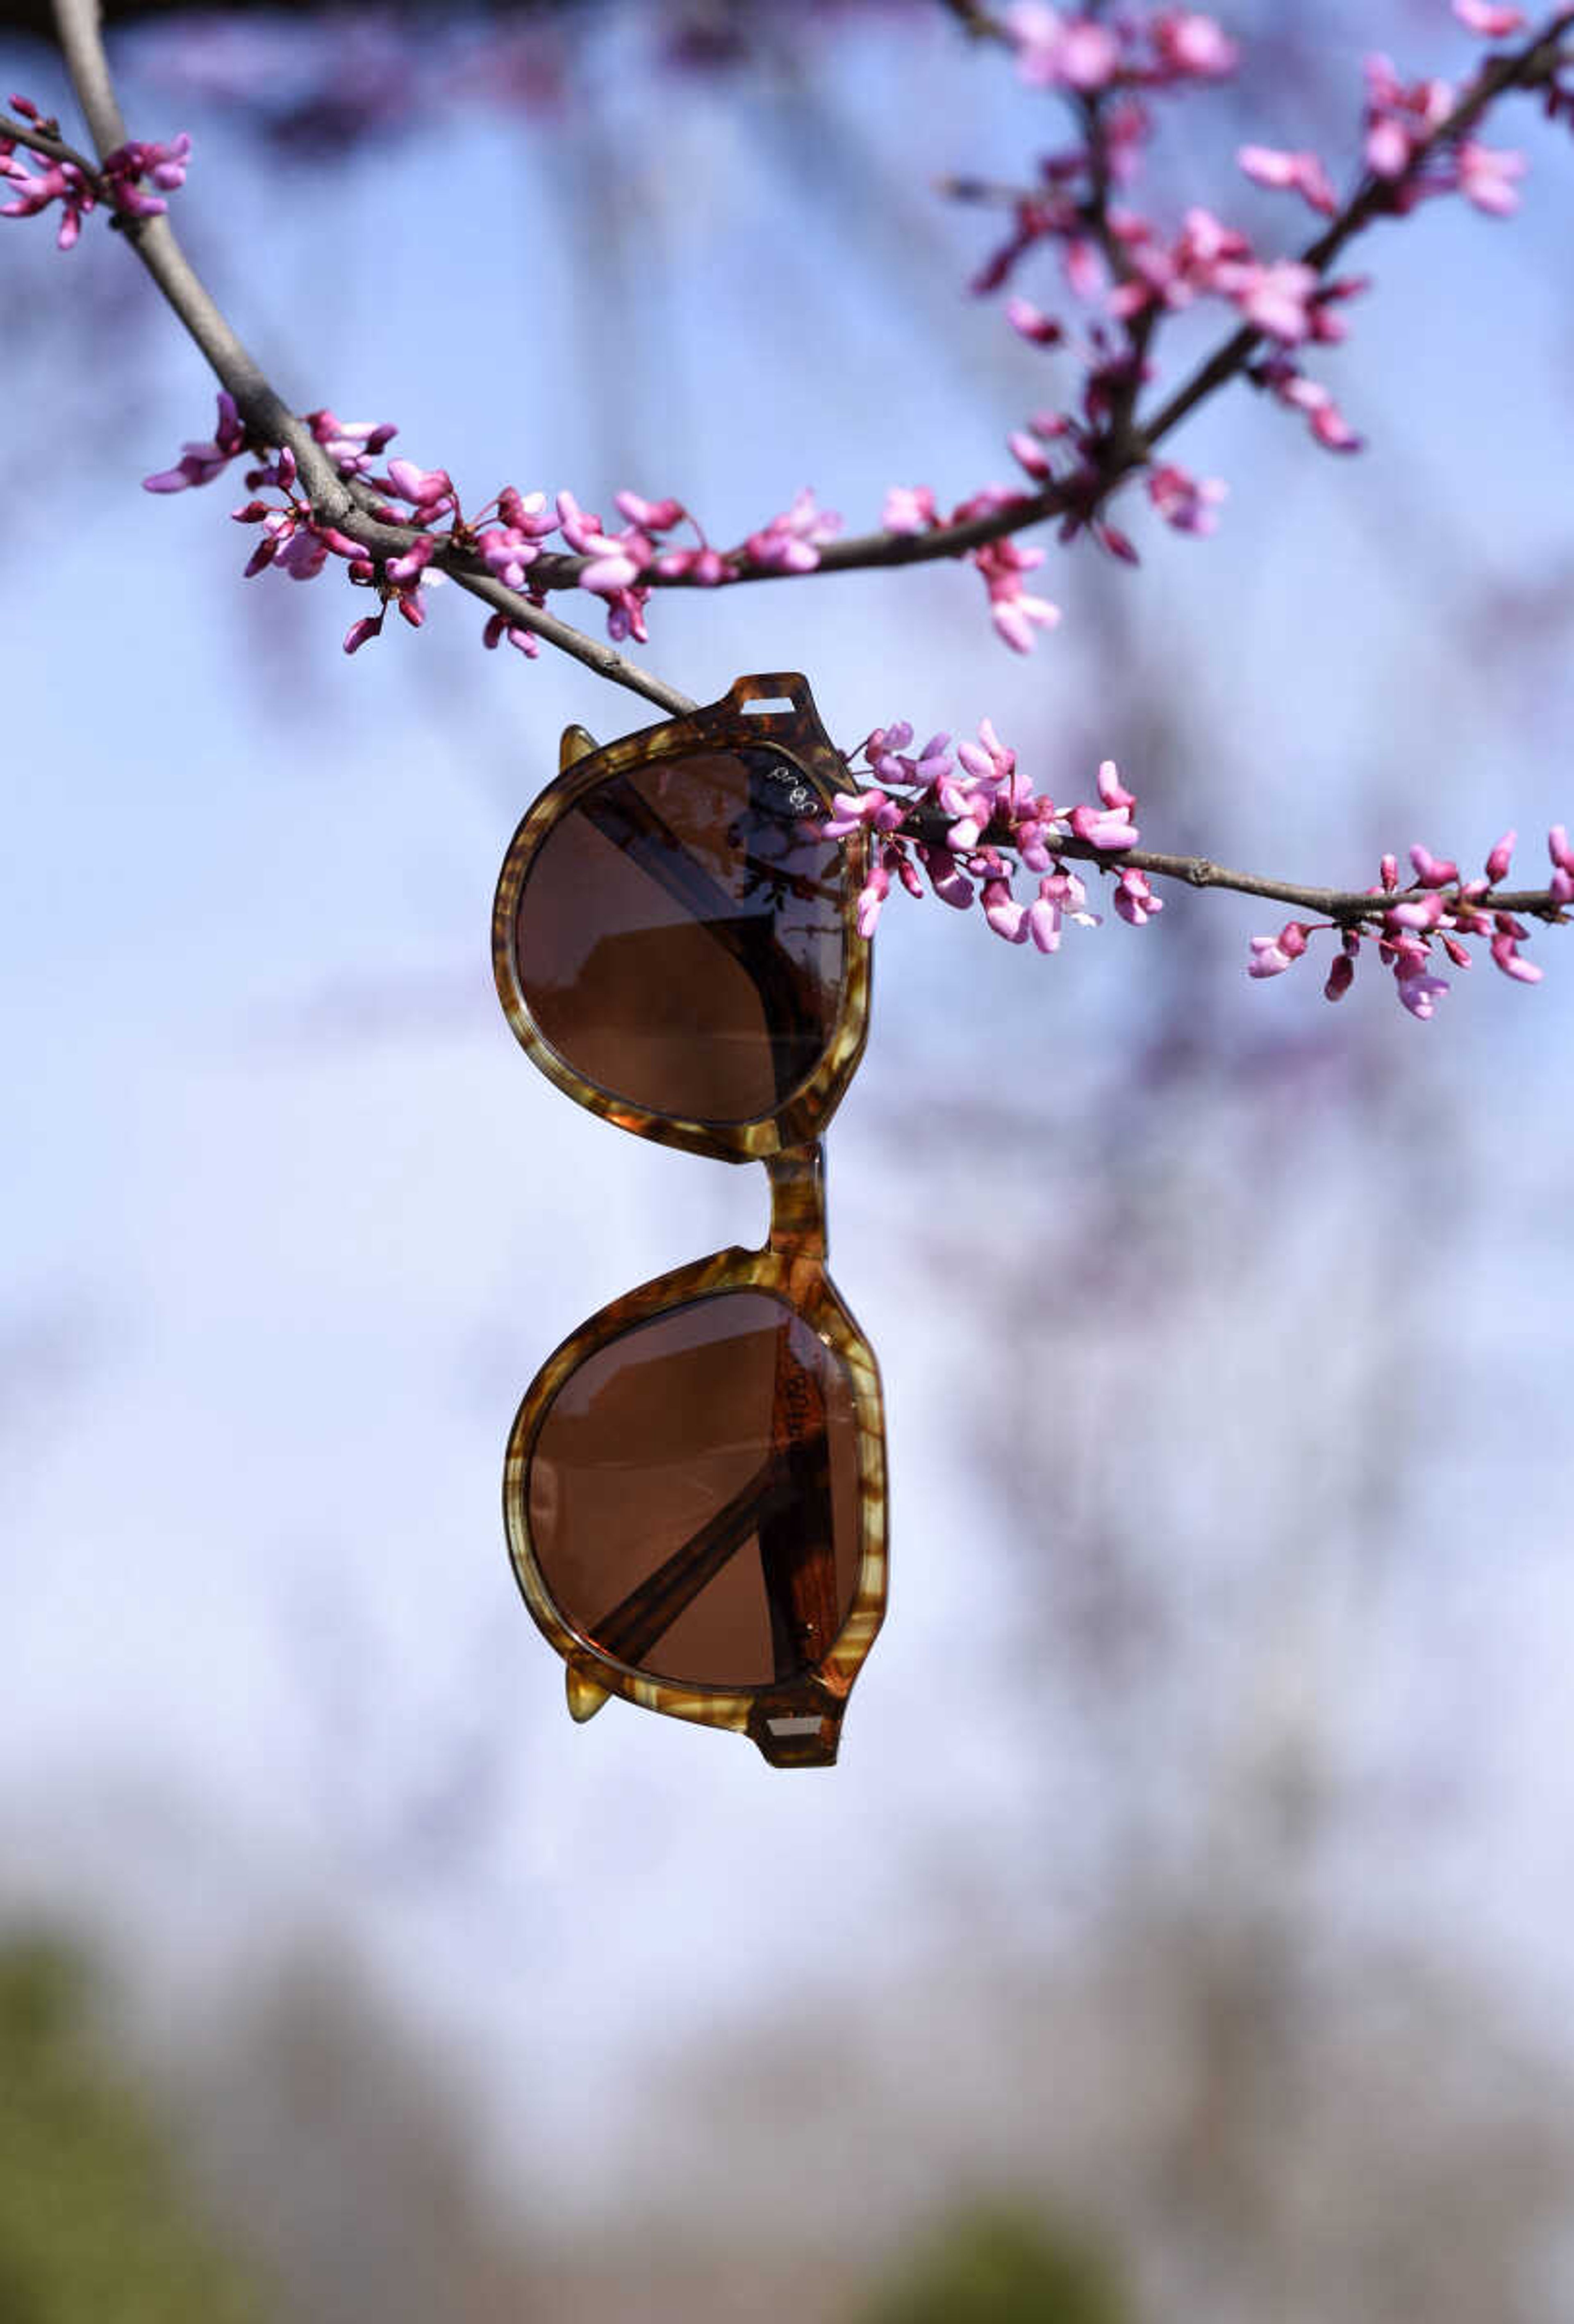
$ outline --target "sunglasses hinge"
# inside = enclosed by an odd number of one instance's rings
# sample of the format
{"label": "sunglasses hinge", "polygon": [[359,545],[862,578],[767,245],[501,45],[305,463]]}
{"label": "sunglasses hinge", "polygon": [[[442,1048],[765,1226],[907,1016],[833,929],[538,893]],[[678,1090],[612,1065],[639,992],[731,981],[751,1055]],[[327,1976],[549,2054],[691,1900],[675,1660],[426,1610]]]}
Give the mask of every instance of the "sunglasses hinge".
{"label": "sunglasses hinge", "polygon": [[825,1201],[825,1171],[823,1142],[816,1140],[807,1145],[787,1148],[764,1157],[771,1188],[771,1211],[769,1248],[788,1258],[824,1259],[828,1247]]}

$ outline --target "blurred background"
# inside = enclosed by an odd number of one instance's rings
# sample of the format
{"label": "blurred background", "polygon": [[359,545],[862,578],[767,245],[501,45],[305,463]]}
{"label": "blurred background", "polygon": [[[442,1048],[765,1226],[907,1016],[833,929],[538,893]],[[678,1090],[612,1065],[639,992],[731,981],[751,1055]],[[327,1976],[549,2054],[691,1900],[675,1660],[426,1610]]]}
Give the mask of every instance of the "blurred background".
{"label": "blurred background", "polygon": [[[0,2315],[6,2324],[590,2317],[984,2324],[1557,2324],[1574,2311],[1574,1705],[1563,1417],[1569,1372],[1568,1088],[1574,954],[1542,933],[1534,991],[1478,968],[1419,1026],[1370,964],[1337,1011],[1312,969],[1248,986],[1247,936],[1278,920],[1241,899],[1172,894],[1154,927],[1076,931],[1049,962],[898,897],[879,928],[874,1039],[832,1140],[833,1264],[885,1371],[892,1478],[891,1606],[831,1775],[775,1775],[741,1742],[613,1704],[581,1731],[508,1573],[497,1504],[502,1444],[520,1394],[561,1335],[639,1281],[763,1229],[759,1177],[618,1138],[529,1071],[495,1006],[486,940],[496,867],[570,720],[604,737],[646,722],[640,705],[564,661],[487,654],[457,593],[346,661],[347,588],[241,576],[235,484],[158,501],[137,487],[211,426],[212,383],[127,254],[94,222],[67,259],[41,224],[3,231],[8,549],[0,590],[6,724],[0,989],[7,1074],[0,1323]],[[809,485],[863,530],[890,482],[934,484],[943,505],[1010,468],[1003,435],[1068,383],[963,288],[995,226],[933,191],[946,171],[1024,175],[1064,124],[938,6],[607,5],[550,11],[167,12],[115,33],[133,134],[196,141],[177,227],[231,318],[293,403],[401,425],[398,448],[462,486],[679,494],[726,543]],[[1244,388],[1204,408],[1172,449],[1231,487],[1215,541],[1183,540],[1132,501],[1142,571],[1056,550],[1043,577],[1065,622],[1025,661],[994,639],[976,576],[947,566],[656,600],[649,664],[702,700],[746,669],[802,668],[844,748],[894,717],[966,733],[987,714],[1057,797],[1118,758],[1152,844],[1350,887],[1415,838],[1472,866],[1513,822],[1527,885],[1569,795],[1574,599],[1567,231],[1573,156],[1522,100],[1492,134],[1531,155],[1523,217],[1504,226],[1450,200],[1367,239],[1350,346],[1315,361],[1370,448],[1338,461]],[[1231,14],[1248,43],[1240,80],[1168,106],[1151,197],[1165,217],[1199,199],[1287,249],[1305,214],[1238,178],[1240,140],[1320,147],[1348,178],[1366,50],[1457,76],[1476,49],[1441,0],[1265,5]],[[57,61],[14,5],[0,27],[0,80],[76,121]]]}

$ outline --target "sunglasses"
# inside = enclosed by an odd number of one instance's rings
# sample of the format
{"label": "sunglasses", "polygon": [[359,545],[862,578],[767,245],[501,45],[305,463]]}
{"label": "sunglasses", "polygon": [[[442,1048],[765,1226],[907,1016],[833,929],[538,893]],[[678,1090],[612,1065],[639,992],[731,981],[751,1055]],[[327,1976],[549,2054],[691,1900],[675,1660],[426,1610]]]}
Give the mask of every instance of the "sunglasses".
{"label": "sunglasses", "polygon": [[557,778],[528,811],[505,854],[493,909],[493,960],[500,1001],[525,1052],[563,1093],[633,1134],[728,1162],[763,1161],[770,1181],[770,1231],[760,1250],[729,1249],[665,1275],[599,1311],[549,1357],[522,1401],[508,1443],[502,1499],[511,1563],[531,1615],[566,1663],[568,1710],[584,1721],[614,1694],[658,1712],[748,1734],[774,1766],[833,1765],[847,1698],[883,1618],[886,1588],[884,1429],[876,1359],[827,1273],[823,1133],[860,1063],[869,1028],[870,949],[854,925],[868,835],[823,836],[848,777],[800,675],[741,677],[719,702],[600,747],[577,725],[563,734]]}

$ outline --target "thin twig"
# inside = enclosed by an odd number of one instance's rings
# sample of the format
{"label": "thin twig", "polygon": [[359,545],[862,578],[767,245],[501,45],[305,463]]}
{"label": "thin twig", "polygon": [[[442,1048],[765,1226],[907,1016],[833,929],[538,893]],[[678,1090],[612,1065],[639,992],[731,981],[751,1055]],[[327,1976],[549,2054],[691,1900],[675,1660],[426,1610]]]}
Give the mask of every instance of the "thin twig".
{"label": "thin twig", "polygon": [[[1129,867],[1201,889],[1218,889],[1284,903],[1300,911],[1345,926],[1381,915],[1397,905],[1422,900],[1431,891],[1419,885],[1395,890],[1348,890],[1293,883],[1234,870],[1205,858],[1134,847],[1112,852],[1067,835],[1046,843],[1054,855],[1086,862],[1112,873]],[[1450,890],[1441,890],[1447,908],[1518,914],[1558,923],[1565,921],[1564,908],[1544,889],[1521,891],[1493,891],[1477,902]],[[939,807],[918,807],[906,816],[898,834],[927,848],[948,852],[946,834],[954,819]],[[1008,825],[995,824],[984,830],[978,844],[1014,850],[1017,843]]]}
{"label": "thin twig", "polygon": [[[419,528],[387,525],[371,518],[307,426],[274,390],[258,363],[240,340],[187,258],[166,217],[121,217],[120,227],[224,387],[230,392],[249,434],[263,446],[289,446],[315,516],[382,557],[401,552],[417,539]],[[695,706],[688,696],[603,643],[538,608],[488,574],[463,551],[439,548],[431,560],[460,586],[503,614],[513,626],[533,632],[605,678],[677,715]],[[101,161],[128,141],[102,41],[98,0],[52,0],[64,60]]]}

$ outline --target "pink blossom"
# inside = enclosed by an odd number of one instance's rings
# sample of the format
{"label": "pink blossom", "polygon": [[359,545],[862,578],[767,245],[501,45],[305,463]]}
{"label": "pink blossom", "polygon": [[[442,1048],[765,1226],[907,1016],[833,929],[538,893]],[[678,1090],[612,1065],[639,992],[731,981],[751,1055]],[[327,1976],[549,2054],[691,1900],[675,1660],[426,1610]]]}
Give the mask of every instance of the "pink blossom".
{"label": "pink blossom", "polygon": [[1114,895],[1114,907],[1118,916],[1133,927],[1141,927],[1164,909],[1163,900],[1155,894],[1144,872],[1138,869],[1127,868],[1121,872]]}
{"label": "pink blossom", "polygon": [[452,482],[446,470],[423,471],[414,463],[397,457],[388,464],[388,476],[398,497],[410,503],[419,511],[423,521],[441,512],[455,503]]}
{"label": "pink blossom", "polygon": [[686,512],[677,499],[669,497],[653,502],[628,490],[621,490],[614,494],[615,504],[629,521],[647,532],[659,532],[672,529],[685,521]]}
{"label": "pink blossom", "polygon": [[919,850],[934,893],[941,900],[954,908],[965,908],[973,899],[974,889],[950,850],[925,847]]}
{"label": "pink blossom", "polygon": [[1279,401],[1306,415],[1313,436],[1328,449],[1342,452],[1359,451],[1364,440],[1348,424],[1326,386],[1304,376],[1288,358],[1277,356],[1255,368],[1252,375],[1272,390]]}
{"label": "pink blossom", "polygon": [[867,940],[872,937],[884,903],[888,895],[890,883],[889,874],[882,864],[876,864],[870,870],[859,896],[856,910],[856,922],[859,934]]}
{"label": "pink blossom", "polygon": [[1421,1021],[1429,1021],[1434,1013],[1437,1000],[1450,990],[1447,982],[1416,969],[1396,977],[1396,990],[1403,1005]]}
{"label": "pink blossom", "polygon": [[364,617],[352,624],[343,641],[343,650],[346,655],[353,655],[372,638],[381,634],[384,615],[385,608],[374,615]]}
{"label": "pink blossom", "polygon": [[1347,993],[1354,981],[1355,972],[1355,956],[1348,952],[1340,952],[1333,960],[1324,988],[1325,998],[1331,1002],[1336,1002]]}
{"label": "pink blossom", "polygon": [[1166,464],[1151,472],[1146,482],[1149,495],[1161,518],[1179,530],[1203,537],[1217,530],[1216,507],[1227,496],[1228,487],[1220,479],[1197,479],[1175,464]]}
{"label": "pink blossom", "polygon": [[497,497],[498,512],[503,525],[530,540],[538,541],[548,538],[557,528],[559,519],[557,512],[547,508],[545,493],[538,491],[521,496],[512,485],[504,487]]}
{"label": "pink blossom", "polygon": [[1432,856],[1428,849],[1419,844],[1412,846],[1410,852],[1411,861],[1418,881],[1423,888],[1437,889],[1458,885],[1459,878],[1458,865],[1450,859],[1439,859]]}
{"label": "pink blossom", "polygon": [[631,586],[613,591],[603,590],[608,607],[607,624],[609,638],[621,644],[631,638],[642,644],[649,638],[643,611],[649,601],[649,589]]}
{"label": "pink blossom", "polygon": [[1201,78],[1221,78],[1233,71],[1238,60],[1239,49],[1210,14],[1190,10],[1164,10],[1154,19],[1150,32],[1162,63],[1174,75]]}
{"label": "pink blossom", "polygon": [[1444,908],[1441,896],[1434,891],[1422,899],[1406,900],[1391,908],[1385,917],[1385,929],[1391,932],[1425,932],[1436,928],[1442,917]]}
{"label": "pink blossom", "polygon": [[1121,783],[1116,762],[1109,758],[1100,762],[1096,779],[1100,796],[1107,809],[1117,814],[1127,814],[1137,803],[1136,795]]}
{"label": "pink blossom", "polygon": [[1249,253],[1250,244],[1238,230],[1229,227],[1206,208],[1195,205],[1185,213],[1180,251],[1183,263],[1189,270],[1207,274],[1219,262],[1246,257]]}
{"label": "pink blossom", "polygon": [[344,422],[330,410],[326,408],[306,415],[314,438],[326,451],[344,475],[364,475],[397,433],[397,428],[391,423]]}
{"label": "pink blossom", "polygon": [[1026,430],[1014,430],[1007,437],[1008,447],[1029,476],[1040,483],[1046,481],[1052,473],[1050,462],[1038,440]]}
{"label": "pink blossom", "polygon": [[1511,930],[1500,928],[1491,940],[1489,948],[1492,960],[1503,973],[1518,982],[1533,983],[1541,981],[1543,973],[1538,965],[1525,959],[1518,953],[1515,937]]}
{"label": "pink blossom", "polygon": [[1293,965],[1295,955],[1286,952],[1276,937],[1266,936],[1253,936],[1249,941],[1251,955],[1247,967],[1248,977],[1264,979],[1282,973]]}
{"label": "pink blossom", "polygon": [[474,538],[477,552],[489,570],[507,586],[517,589],[524,586],[526,569],[541,554],[538,541],[516,526],[502,526],[484,529]]}
{"label": "pink blossom", "polygon": [[167,191],[180,188],[186,180],[191,140],[184,132],[168,144],[135,142],[124,144],[106,156],[101,165],[114,207],[124,217],[143,217],[162,215],[168,207],[161,198],[143,192],[138,181],[144,176]]}
{"label": "pink blossom", "polygon": [[1006,301],[1003,310],[1008,325],[1030,343],[1043,347],[1061,344],[1064,335],[1063,325],[1025,298],[1014,296]]}
{"label": "pink blossom", "polygon": [[619,596],[640,578],[645,565],[625,544],[614,539],[592,540],[595,551],[579,575],[581,586],[593,593],[611,598]]}
{"label": "pink blossom", "polygon": [[656,561],[655,569],[664,576],[688,581],[695,586],[704,587],[715,586],[733,577],[732,571],[723,555],[703,540],[697,547],[664,552]]}
{"label": "pink blossom", "polygon": [[1393,180],[1401,177],[1410,166],[1413,142],[1410,133],[1396,120],[1389,115],[1375,121],[1368,131],[1365,146],[1365,156],[1368,168],[1378,177]]}
{"label": "pink blossom", "polygon": [[910,535],[921,534],[934,526],[938,520],[934,494],[931,487],[891,485],[886,493],[881,519],[882,527],[888,531]]}
{"label": "pink blossom", "polygon": [[1312,151],[1288,152],[1250,143],[1238,149],[1238,161],[1244,172],[1256,182],[1266,187],[1296,190],[1319,214],[1333,216],[1339,204],[1321,158]]}
{"label": "pink blossom", "polygon": [[1514,6],[1493,5],[1491,0],[1453,0],[1453,14],[1466,28],[1484,38],[1506,38],[1525,25],[1527,19],[1523,10]]}
{"label": "pink blossom", "polygon": [[1026,931],[1036,949],[1042,954],[1051,954],[1058,950],[1061,943],[1063,911],[1062,902],[1053,891],[1050,881],[1041,881],[1039,895],[1026,912]]}
{"label": "pink blossom", "polygon": [[435,551],[436,542],[430,534],[421,533],[400,557],[388,560],[384,568],[385,577],[393,587],[401,591],[411,588],[418,585]]}
{"label": "pink blossom", "polygon": [[1507,877],[1511,865],[1513,853],[1517,839],[1517,833],[1510,828],[1496,844],[1486,860],[1485,872],[1488,883],[1497,885]]}
{"label": "pink blossom", "polygon": [[981,904],[986,920],[995,934],[1009,943],[1019,944],[1026,941],[1028,934],[1026,908],[1014,899],[1005,879],[992,878],[985,880],[981,893]]}
{"label": "pink blossom", "polygon": [[1511,216],[1519,207],[1517,182],[1525,174],[1527,164],[1522,153],[1509,150],[1490,149],[1471,139],[1465,139],[1457,149],[1456,161],[1459,189],[1479,210],[1495,217]]}
{"label": "pink blossom", "polygon": [[993,624],[1003,641],[1016,651],[1027,653],[1034,643],[1034,629],[1053,629],[1061,620],[1060,608],[1048,600],[1024,592],[1023,576],[1044,563],[1045,553],[1042,548],[1025,546],[1008,536],[973,549],[971,559],[986,581]]}
{"label": "pink blossom", "polygon": [[0,157],[0,176],[19,189],[14,198],[0,207],[0,217],[26,217],[36,216],[58,199],[62,205],[61,221],[57,235],[57,246],[63,251],[72,248],[79,236],[82,217],[96,206],[96,196],[81,172],[70,162],[47,161],[33,172],[14,157],[8,143],[5,155]]}
{"label": "pink blossom", "polygon": [[489,650],[494,650],[506,635],[509,643],[529,658],[538,658],[540,649],[539,641],[536,634],[519,624],[511,623],[503,613],[494,613],[488,620],[483,632],[483,643]]}
{"label": "pink blossom", "polygon": [[217,424],[211,442],[185,444],[178,466],[143,479],[143,490],[166,494],[208,483],[245,448],[245,432],[232,396],[225,390],[217,392]]}
{"label": "pink blossom", "polygon": [[751,564],[768,570],[805,572],[819,566],[821,548],[840,531],[842,519],[836,513],[818,508],[812,488],[801,488],[788,510],[773,517],[767,525],[749,537],[743,549]]}
{"label": "pink blossom", "polygon": [[1039,0],[1018,0],[1006,11],[1006,27],[1017,48],[1019,78],[1030,87],[1064,87],[1088,93],[1108,87],[1120,66],[1120,45],[1114,32],[1093,16],[1068,17]]}
{"label": "pink blossom", "polygon": [[1315,269],[1297,260],[1276,260],[1269,263],[1234,261],[1221,264],[1214,271],[1217,286],[1236,301],[1246,319],[1261,331],[1285,345],[1298,344],[1310,335],[1313,325],[1308,305],[1319,287]]}
{"label": "pink blossom", "polygon": [[1079,840],[1102,852],[1112,853],[1137,844],[1140,836],[1138,829],[1130,823],[1128,809],[1099,811],[1085,804],[1072,808],[1068,819],[1072,832]]}

